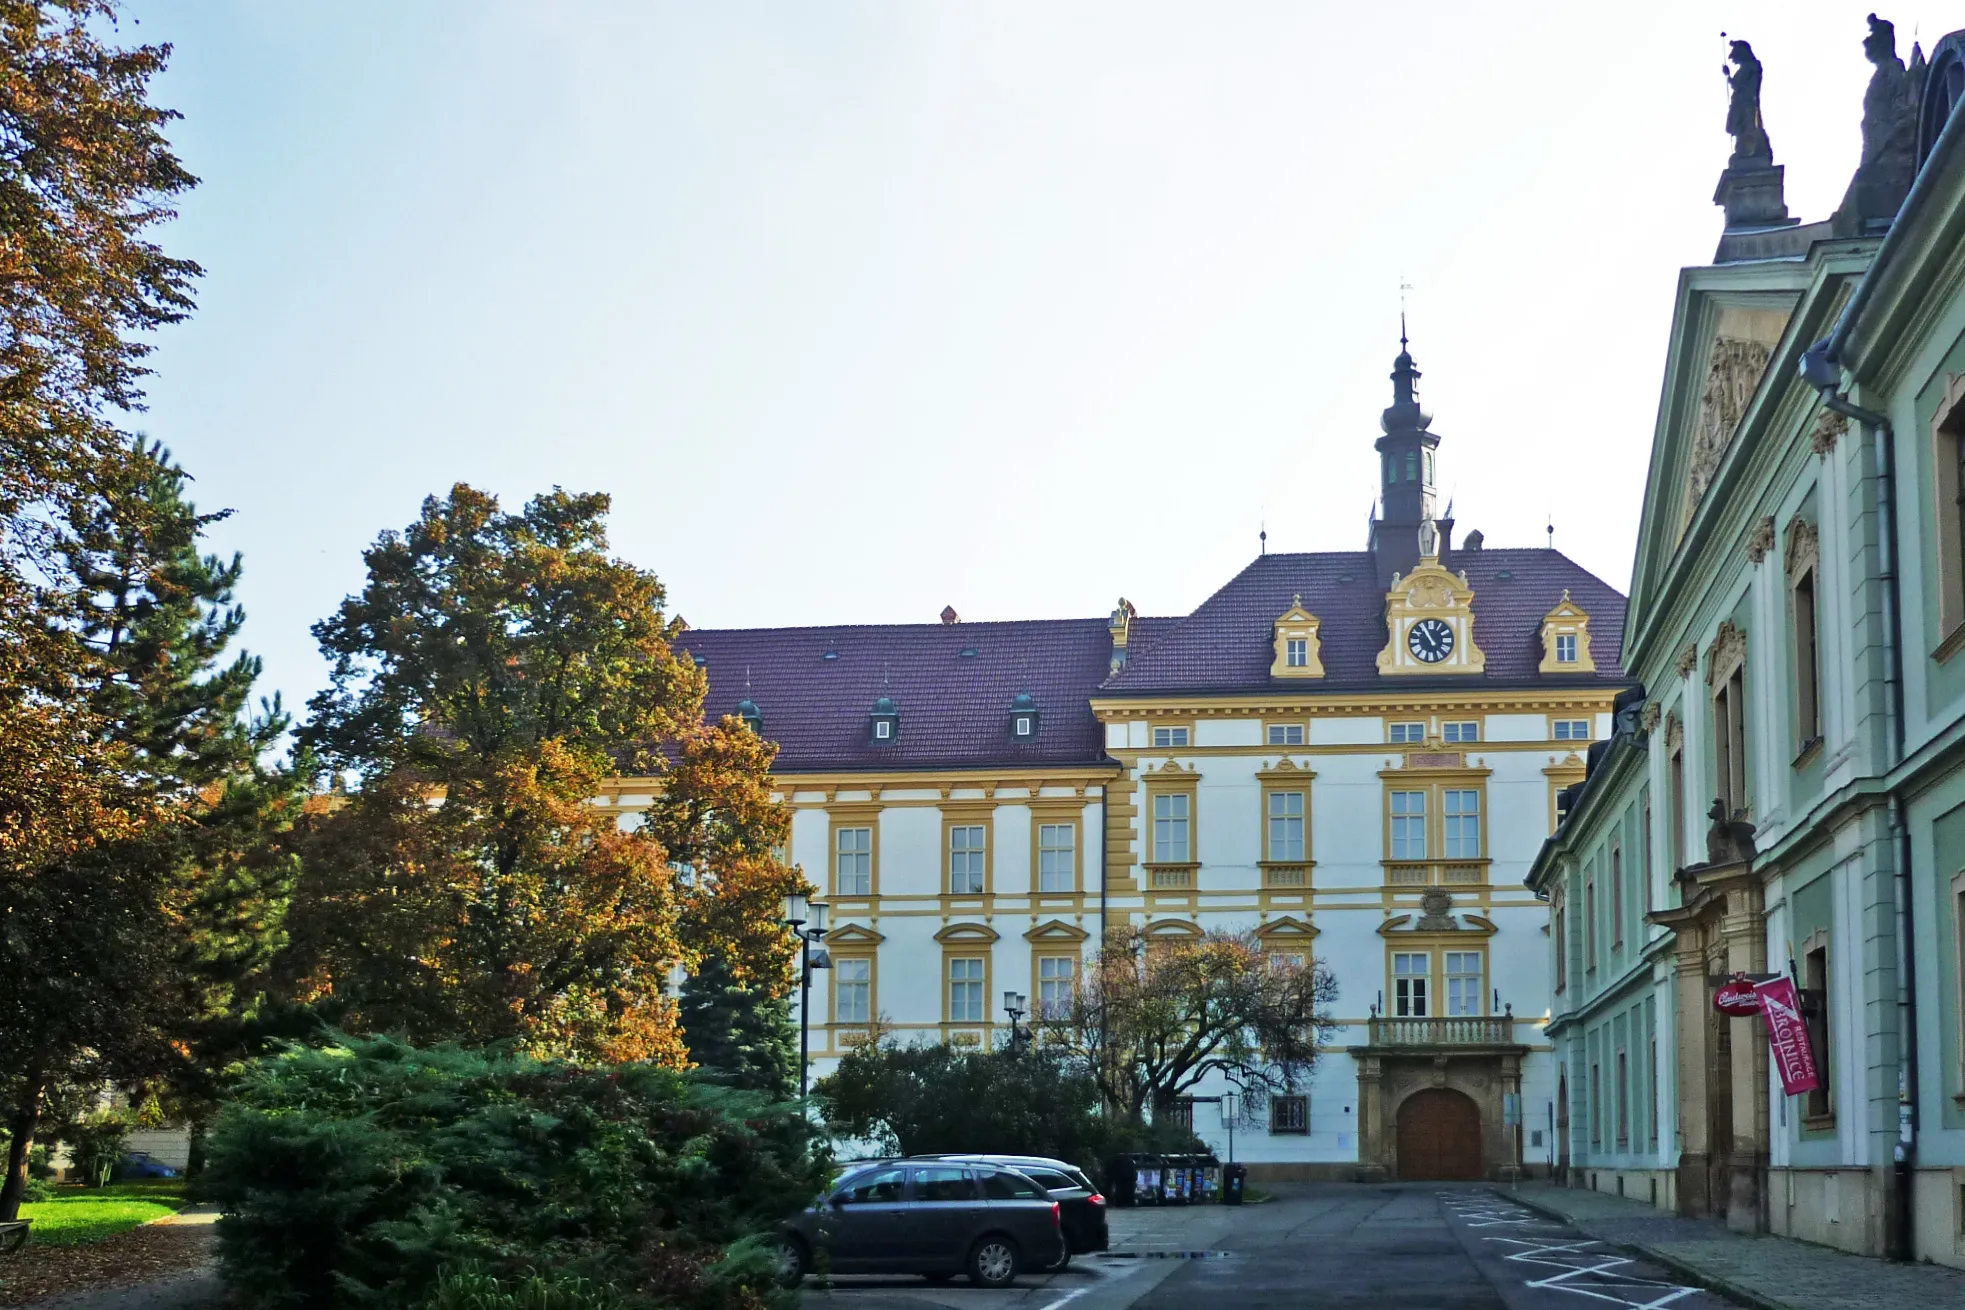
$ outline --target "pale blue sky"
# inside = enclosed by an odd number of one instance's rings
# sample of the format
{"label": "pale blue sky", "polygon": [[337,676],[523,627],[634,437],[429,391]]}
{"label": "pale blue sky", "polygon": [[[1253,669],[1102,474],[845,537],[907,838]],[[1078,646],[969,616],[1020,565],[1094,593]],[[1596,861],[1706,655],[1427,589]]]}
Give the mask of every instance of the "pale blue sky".
{"label": "pale blue sky", "polygon": [[[1794,213],[1813,221],[1834,208],[1858,156],[1866,3],[1422,4],[865,3],[551,4],[180,3],[135,3],[135,36],[177,44],[158,98],[186,114],[173,135],[202,182],[167,240],[208,269],[196,319],[164,334],[145,429],[175,448],[207,508],[232,507],[216,543],[246,552],[247,643],[268,658],[268,684],[300,702],[325,676],[306,628],[361,583],[360,549],[458,479],[518,501],[553,484],[613,492],[615,548],[657,573],[695,626],[932,620],[945,603],[974,619],[1103,614],[1122,593],[1151,614],[1188,611],[1252,557],[1263,516],[1275,550],[1359,549],[1376,480],[1372,443],[1396,344],[1400,275],[1410,282],[1413,342],[1459,522],[1497,545],[1540,545],[1553,512],[1557,545],[1620,587],[1627,582],[1677,269],[1709,260],[1721,223],[1709,197],[1727,154],[1722,29],[1751,40],[1766,65],[1766,119]],[[1965,5],[1893,9],[1902,52],[1965,22]]]}

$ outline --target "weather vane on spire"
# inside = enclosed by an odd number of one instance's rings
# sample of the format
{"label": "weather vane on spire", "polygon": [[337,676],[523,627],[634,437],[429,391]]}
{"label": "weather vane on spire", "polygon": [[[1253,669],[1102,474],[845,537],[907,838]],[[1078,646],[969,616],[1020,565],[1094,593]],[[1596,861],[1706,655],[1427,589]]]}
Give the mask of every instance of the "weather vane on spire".
{"label": "weather vane on spire", "polygon": [[1406,281],[1402,272],[1399,285],[1400,299],[1401,327],[1401,342],[1402,350],[1406,349],[1408,345],[1406,322],[1406,297],[1408,292],[1413,289],[1412,283]]}

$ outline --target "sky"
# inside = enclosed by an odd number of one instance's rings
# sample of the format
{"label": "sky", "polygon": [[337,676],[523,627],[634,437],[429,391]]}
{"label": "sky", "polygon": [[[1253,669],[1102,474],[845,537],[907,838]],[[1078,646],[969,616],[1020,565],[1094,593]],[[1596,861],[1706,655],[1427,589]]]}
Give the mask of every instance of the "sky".
{"label": "sky", "polygon": [[[183,114],[171,137],[201,183],[161,239],[205,268],[196,317],[159,335],[148,409],[134,421],[190,469],[201,509],[231,509],[212,545],[245,555],[246,644],[266,659],[265,685],[300,706],[327,678],[308,628],[363,584],[362,548],[462,480],[516,507],[551,486],[612,494],[612,548],[663,579],[672,610],[697,627],[932,621],[946,604],[970,620],[1102,616],[1124,595],[1148,615],[1191,611],[1259,551],[1363,548],[1402,298],[1458,526],[1505,547],[1553,544],[1620,589],[1629,578],[1678,270],[1710,260],[1722,223],[1710,197],[1728,153],[1722,31],[1750,40],[1765,66],[1764,116],[1794,216],[1827,217],[1859,156],[1867,3],[1438,4],[841,2],[589,3],[132,2],[125,35],[176,47],[155,99]],[[1965,23],[1965,4],[1892,8],[1902,55]]]}

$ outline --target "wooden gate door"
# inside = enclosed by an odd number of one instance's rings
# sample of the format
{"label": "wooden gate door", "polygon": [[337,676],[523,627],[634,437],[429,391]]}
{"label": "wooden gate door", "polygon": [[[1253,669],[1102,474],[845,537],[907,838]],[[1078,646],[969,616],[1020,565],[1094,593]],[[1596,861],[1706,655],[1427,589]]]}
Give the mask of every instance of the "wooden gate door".
{"label": "wooden gate door", "polygon": [[1464,1094],[1448,1088],[1428,1088],[1415,1093],[1402,1102],[1397,1115],[1398,1176],[1403,1180],[1479,1180],[1483,1175],[1480,1113],[1476,1104]]}

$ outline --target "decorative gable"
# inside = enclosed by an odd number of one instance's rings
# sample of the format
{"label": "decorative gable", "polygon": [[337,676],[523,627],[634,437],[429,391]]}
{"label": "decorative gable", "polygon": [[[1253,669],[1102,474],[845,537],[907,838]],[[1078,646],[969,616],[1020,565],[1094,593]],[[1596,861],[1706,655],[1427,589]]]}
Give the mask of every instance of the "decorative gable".
{"label": "decorative gable", "polygon": [[1320,653],[1319,620],[1303,608],[1300,592],[1294,597],[1292,606],[1276,619],[1272,625],[1274,653],[1270,674],[1272,678],[1322,678],[1324,674]]}
{"label": "decorative gable", "polygon": [[1544,653],[1538,672],[1547,674],[1592,673],[1596,671],[1590,648],[1589,615],[1571,600],[1570,593],[1566,588],[1560,602],[1545,616],[1542,626]]}
{"label": "decorative gable", "polygon": [[840,925],[827,933],[825,939],[829,944],[837,946],[876,946],[885,940],[884,934],[864,925],[848,923]]}
{"label": "decorative gable", "polygon": [[1022,935],[1032,943],[1079,943],[1088,939],[1090,934],[1083,929],[1055,918],[1034,926]]}
{"label": "decorative gable", "polygon": [[946,945],[983,945],[997,941],[1000,935],[997,931],[985,924],[970,922],[957,922],[946,926],[934,934],[934,939]]}
{"label": "decorative gable", "polygon": [[1264,942],[1266,949],[1287,949],[1294,945],[1306,945],[1319,935],[1319,930],[1309,922],[1292,916],[1284,916],[1267,922],[1255,930],[1255,935]]}
{"label": "decorative gable", "polygon": [[1408,576],[1395,576],[1386,597],[1387,645],[1376,658],[1380,676],[1474,674],[1485,672],[1485,656],[1474,642],[1472,603],[1474,596],[1464,573],[1456,574],[1441,566],[1436,554],[1426,556]]}

